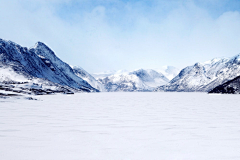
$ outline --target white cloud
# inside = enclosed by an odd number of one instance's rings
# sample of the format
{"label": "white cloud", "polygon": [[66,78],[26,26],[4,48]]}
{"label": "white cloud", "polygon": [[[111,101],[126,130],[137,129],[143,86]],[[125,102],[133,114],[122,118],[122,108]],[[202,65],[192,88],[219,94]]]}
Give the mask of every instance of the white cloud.
{"label": "white cloud", "polygon": [[[61,9],[64,5],[71,6],[72,1],[68,0],[56,0],[46,1],[38,0],[33,2],[29,0],[21,1],[14,1],[0,0],[0,28],[1,38],[11,40],[24,46],[32,46],[37,41],[43,41],[53,49],[59,57],[71,64],[75,65],[79,65],[91,72],[124,68],[128,69],[141,68],[157,68],[164,65],[171,65],[179,67],[184,67],[192,64],[198,61],[205,61],[212,58],[220,56],[232,56],[240,52],[240,29],[240,14],[236,11],[231,11],[223,13],[216,18],[212,17],[207,10],[198,6],[192,1],[177,3],[173,1],[172,6],[167,2],[161,3],[157,2],[152,5],[147,6],[145,2],[131,2],[111,1],[94,4],[86,9],[74,7],[72,11]],[[62,15],[66,14],[65,19],[58,15],[62,11]],[[83,0],[80,4],[91,3]]]}

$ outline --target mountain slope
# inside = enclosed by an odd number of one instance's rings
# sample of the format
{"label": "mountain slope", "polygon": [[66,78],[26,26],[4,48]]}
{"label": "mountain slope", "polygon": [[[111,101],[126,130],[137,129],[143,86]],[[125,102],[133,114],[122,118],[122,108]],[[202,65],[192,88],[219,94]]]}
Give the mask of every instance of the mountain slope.
{"label": "mountain slope", "polygon": [[0,39],[0,68],[5,68],[5,71],[10,70],[14,73],[15,77],[9,77],[8,72],[2,72],[1,83],[7,83],[11,81],[21,83],[23,82],[30,83],[34,80],[34,84],[38,81],[47,85],[54,86],[60,86],[64,88],[72,88],[72,90],[81,91],[91,92],[98,91],[81,78],[74,74],[73,70],[70,66],[59,59],[51,49],[44,44],[40,42],[36,43],[34,47],[29,49],[25,47],[21,47],[21,46],[13,42]]}
{"label": "mountain slope", "polygon": [[62,86],[56,83],[54,83],[48,80],[34,77],[29,75],[25,75],[19,72],[17,74],[11,67],[7,66],[1,66],[0,69],[0,93],[7,95],[10,94],[14,93],[14,95],[20,95],[27,94],[32,95],[30,94],[39,95],[57,93],[73,94],[75,90],[71,88],[66,86]]}
{"label": "mountain slope", "polygon": [[214,88],[215,87],[232,79],[239,75],[240,75],[240,54],[229,59],[227,58],[216,58],[210,61],[208,61],[204,63],[196,63],[195,65],[186,67],[173,79],[166,85],[158,87],[155,91],[167,91],[188,92],[193,92],[197,91],[202,92],[207,92]]}
{"label": "mountain slope", "polygon": [[106,91],[112,92],[123,91],[127,92],[127,91],[131,92],[136,91],[151,91],[155,88],[154,87],[165,84],[169,81],[164,75],[153,70],[146,70],[140,69],[135,71],[129,72],[117,72],[121,74],[116,74],[103,78],[97,79],[103,84],[104,84]]}
{"label": "mountain slope", "polygon": [[237,77],[232,80],[228,81],[225,83],[216,87],[209,92],[210,93],[215,93],[230,94],[240,94],[240,76]]}
{"label": "mountain slope", "polygon": [[93,87],[97,89],[102,92],[106,90],[105,89],[104,85],[95,79],[95,78],[82,68],[78,66],[73,66],[72,68],[75,75],[76,75],[86,81]]}

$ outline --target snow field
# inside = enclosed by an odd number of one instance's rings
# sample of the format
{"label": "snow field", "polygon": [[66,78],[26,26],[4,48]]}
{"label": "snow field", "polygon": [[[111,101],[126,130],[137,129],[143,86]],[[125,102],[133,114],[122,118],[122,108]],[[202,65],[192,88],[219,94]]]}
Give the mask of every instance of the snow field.
{"label": "snow field", "polygon": [[63,160],[108,160],[144,160],[148,159],[155,160],[240,160],[240,122],[239,99],[239,95],[209,95],[205,93],[186,93],[146,92],[124,93],[118,92],[116,93],[81,93],[69,96],[65,95],[51,95],[38,97],[39,101],[18,100],[10,99],[0,99],[0,159],[9,160],[50,160],[54,159]]}

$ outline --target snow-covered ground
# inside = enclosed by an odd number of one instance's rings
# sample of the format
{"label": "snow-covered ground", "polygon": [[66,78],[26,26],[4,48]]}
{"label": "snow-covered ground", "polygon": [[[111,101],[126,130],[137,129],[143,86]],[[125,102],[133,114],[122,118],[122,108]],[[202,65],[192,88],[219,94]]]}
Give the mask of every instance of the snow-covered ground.
{"label": "snow-covered ground", "polygon": [[9,98],[7,99],[0,99],[0,159],[5,160],[73,160],[147,160],[240,160],[240,122],[239,95],[209,95],[205,93],[166,93],[162,92],[156,93],[150,92],[118,93],[81,93],[69,96],[65,95],[51,95],[38,97],[38,101],[33,101]]}

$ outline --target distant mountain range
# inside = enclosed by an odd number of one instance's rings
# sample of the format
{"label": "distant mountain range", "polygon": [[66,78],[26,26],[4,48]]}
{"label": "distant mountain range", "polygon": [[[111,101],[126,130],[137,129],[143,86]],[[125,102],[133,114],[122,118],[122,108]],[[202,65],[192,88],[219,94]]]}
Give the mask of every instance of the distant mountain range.
{"label": "distant mountain range", "polygon": [[208,92],[217,86],[222,84],[230,80],[231,80],[240,75],[240,54],[230,58],[216,58],[211,60],[204,63],[197,63],[192,66],[189,66],[181,70],[179,74],[174,78],[166,85],[161,86],[155,89],[155,91],[166,91],[187,92]]}
{"label": "distant mountain range", "polygon": [[44,94],[60,93],[71,94],[75,92],[136,92],[152,91],[159,92],[198,92],[221,93],[239,93],[240,60],[240,54],[230,58],[216,58],[203,63],[196,63],[183,69],[179,72],[177,68],[170,66],[165,66],[154,70],[152,69],[140,69],[132,71],[123,70],[102,72],[100,73],[90,74],[81,67],[71,66],[59,59],[55,54],[48,46],[41,42],[37,42],[35,46],[31,48],[23,47],[13,42],[0,39],[0,96],[8,94],[14,95],[17,94],[35,94],[39,95]]}
{"label": "distant mountain range", "polygon": [[154,88],[160,85],[163,85],[169,82],[169,81],[163,74],[150,69],[147,70],[141,69],[129,72],[125,71],[120,71],[116,72],[113,74],[106,77],[98,78],[98,79],[105,87],[106,91],[110,92],[123,91],[127,92],[140,91],[150,91],[154,90]]}

